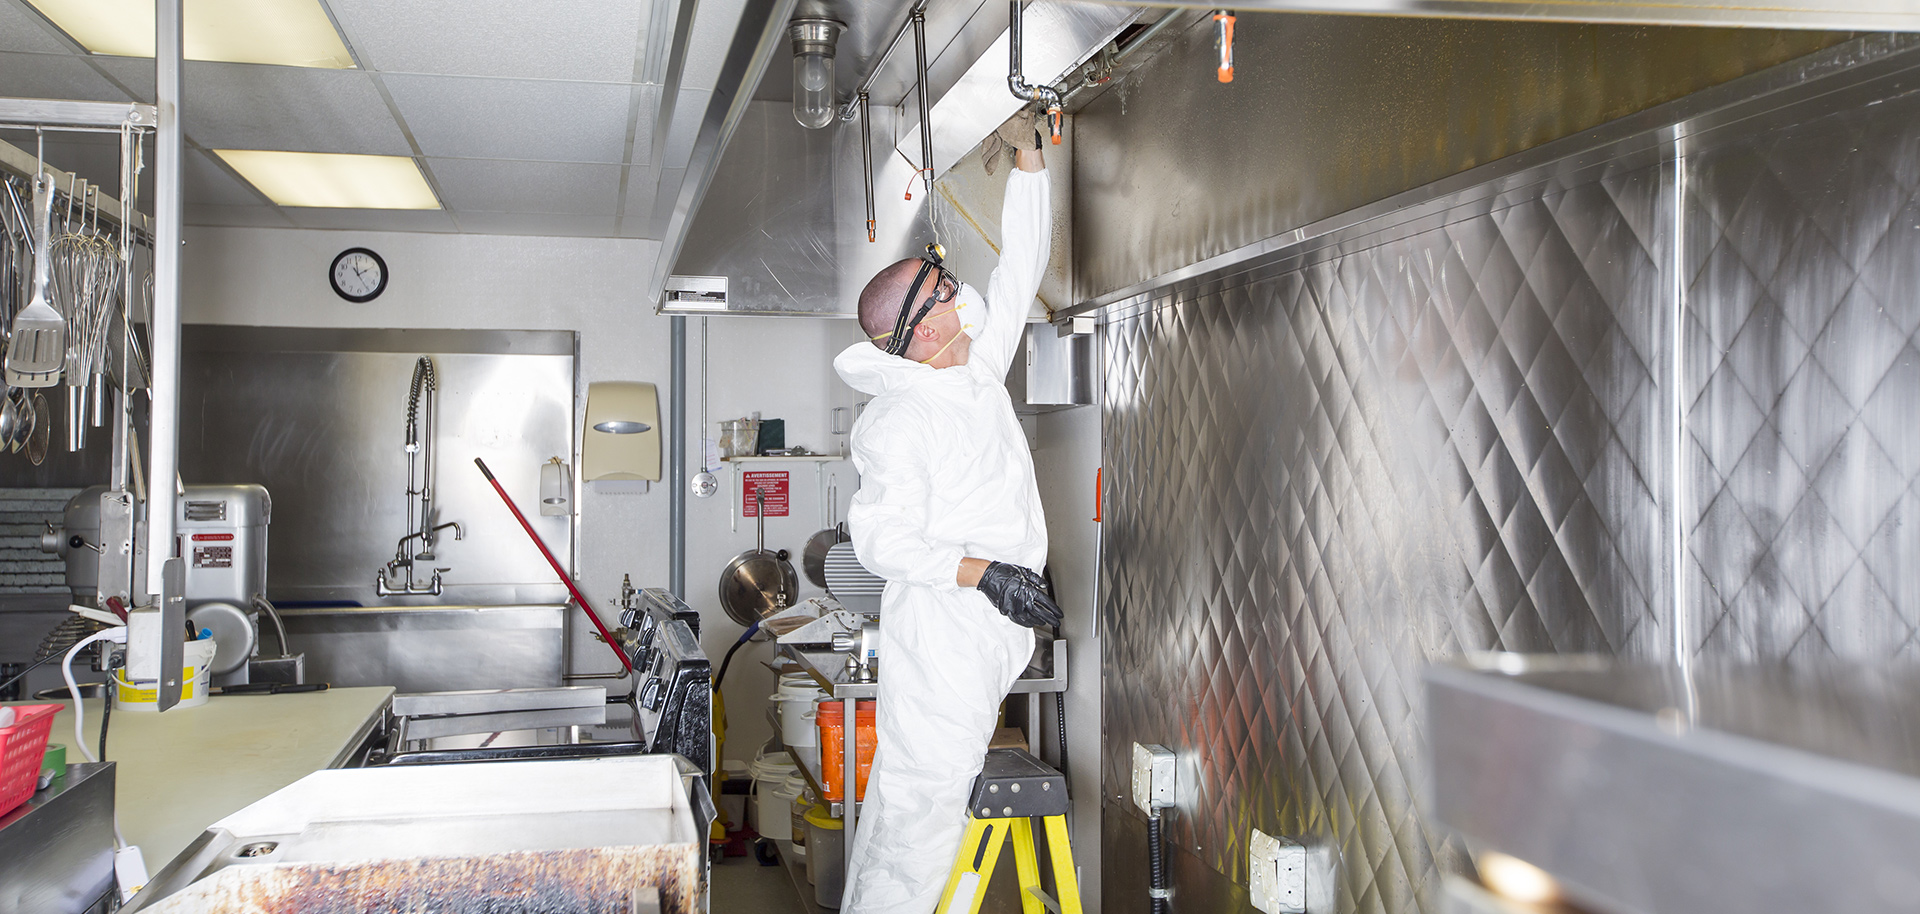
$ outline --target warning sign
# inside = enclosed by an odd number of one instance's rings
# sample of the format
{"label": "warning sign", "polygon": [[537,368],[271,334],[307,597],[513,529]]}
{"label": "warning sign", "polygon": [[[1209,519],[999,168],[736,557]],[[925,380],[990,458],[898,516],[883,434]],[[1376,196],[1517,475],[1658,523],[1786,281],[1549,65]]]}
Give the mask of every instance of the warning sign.
{"label": "warning sign", "polygon": [[742,473],[742,517],[752,518],[759,517],[756,493],[763,493],[767,517],[784,517],[789,515],[789,475],[787,471],[748,471]]}

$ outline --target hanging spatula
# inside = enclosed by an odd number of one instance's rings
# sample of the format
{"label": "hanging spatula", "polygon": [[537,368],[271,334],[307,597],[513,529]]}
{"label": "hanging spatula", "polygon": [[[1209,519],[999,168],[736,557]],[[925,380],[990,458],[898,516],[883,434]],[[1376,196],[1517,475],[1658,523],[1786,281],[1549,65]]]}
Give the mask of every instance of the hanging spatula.
{"label": "hanging spatula", "polygon": [[52,179],[44,174],[36,176],[33,205],[38,235],[34,248],[34,271],[31,297],[27,306],[15,317],[5,359],[4,374],[9,386],[33,388],[53,386],[58,383],[66,355],[66,320],[48,301],[53,193]]}

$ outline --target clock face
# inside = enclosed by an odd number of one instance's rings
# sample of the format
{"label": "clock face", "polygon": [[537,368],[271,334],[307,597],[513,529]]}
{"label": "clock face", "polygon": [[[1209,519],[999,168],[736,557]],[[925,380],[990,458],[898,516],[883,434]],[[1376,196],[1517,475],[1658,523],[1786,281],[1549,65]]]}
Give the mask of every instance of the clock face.
{"label": "clock face", "polygon": [[388,280],[386,263],[374,252],[364,248],[354,248],[344,251],[335,258],[330,269],[329,279],[335,292],[344,299],[354,302],[364,302],[372,300],[383,292]]}

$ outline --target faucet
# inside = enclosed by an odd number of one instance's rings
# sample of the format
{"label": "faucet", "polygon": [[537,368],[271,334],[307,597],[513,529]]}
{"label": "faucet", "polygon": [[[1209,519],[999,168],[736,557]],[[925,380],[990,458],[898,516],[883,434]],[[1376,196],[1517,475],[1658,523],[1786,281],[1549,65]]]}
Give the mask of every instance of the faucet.
{"label": "faucet", "polygon": [[[376,574],[376,594],[381,595],[440,595],[443,590],[441,574],[452,570],[446,567],[434,568],[430,582],[417,585],[414,572],[416,562],[434,562],[434,550],[440,531],[453,527],[455,540],[464,539],[464,529],[459,522],[436,523],[433,480],[433,445],[436,413],[435,406],[437,383],[434,365],[430,357],[423,355],[417,360],[410,385],[406,421],[405,450],[408,456],[407,521],[410,532],[398,539],[394,558]],[[418,551],[409,555],[408,542],[418,540]]]}

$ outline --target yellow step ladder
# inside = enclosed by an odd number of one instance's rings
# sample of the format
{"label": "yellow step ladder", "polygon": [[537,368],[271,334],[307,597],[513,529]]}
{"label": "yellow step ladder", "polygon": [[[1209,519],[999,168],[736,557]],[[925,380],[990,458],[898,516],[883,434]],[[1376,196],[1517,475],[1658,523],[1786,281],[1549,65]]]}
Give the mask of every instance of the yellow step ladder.
{"label": "yellow step ladder", "polygon": [[[975,782],[969,807],[969,824],[940,901],[938,914],[977,914],[1004,842],[1012,838],[1020,883],[1023,914],[1083,914],[1066,822],[1068,807],[1065,776],[1022,749],[990,749],[981,774]],[[1034,834],[1044,828],[1057,897],[1049,896],[1042,887]]]}

